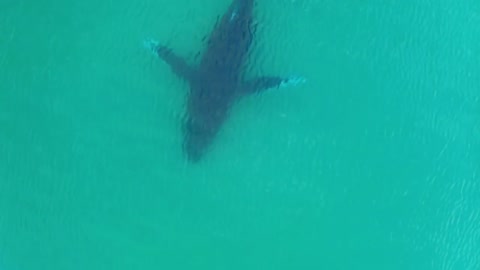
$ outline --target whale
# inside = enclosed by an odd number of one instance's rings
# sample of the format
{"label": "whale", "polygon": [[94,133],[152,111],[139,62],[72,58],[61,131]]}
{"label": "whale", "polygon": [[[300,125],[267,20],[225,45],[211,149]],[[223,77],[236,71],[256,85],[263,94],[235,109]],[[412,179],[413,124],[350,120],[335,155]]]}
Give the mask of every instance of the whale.
{"label": "whale", "polygon": [[185,116],[182,120],[183,142],[183,151],[188,161],[196,164],[206,155],[226,120],[233,105],[243,97],[253,94],[260,93],[266,90],[301,84],[307,80],[301,76],[260,76],[247,78],[245,74],[246,67],[249,62],[249,53],[256,31],[256,24],[253,17],[254,11],[254,0],[233,0],[225,13],[218,19],[212,31],[208,37],[204,51],[196,65],[191,64],[183,57],[174,52],[170,47],[153,39],[144,40],[144,46],[150,50],[153,54],[169,66],[172,73],[189,84],[189,90],[187,95]]}

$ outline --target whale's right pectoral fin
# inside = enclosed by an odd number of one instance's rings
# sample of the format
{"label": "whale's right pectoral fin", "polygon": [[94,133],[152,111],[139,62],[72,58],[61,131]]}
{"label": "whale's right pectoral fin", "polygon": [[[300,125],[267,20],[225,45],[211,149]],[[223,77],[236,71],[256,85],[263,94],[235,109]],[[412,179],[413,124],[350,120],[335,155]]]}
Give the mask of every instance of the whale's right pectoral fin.
{"label": "whale's right pectoral fin", "polygon": [[297,76],[289,77],[285,78],[274,76],[265,76],[259,77],[244,82],[241,88],[241,94],[250,94],[259,93],[269,89],[276,88],[281,88],[289,86],[293,86],[301,84],[306,82],[305,78]]}
{"label": "whale's right pectoral fin", "polygon": [[167,63],[175,74],[181,78],[190,81],[193,79],[196,72],[194,68],[189,65],[185,60],[185,59],[177,55],[169,48],[153,40],[149,40],[144,42],[145,47],[150,50],[157,56],[162,59],[166,63]]}

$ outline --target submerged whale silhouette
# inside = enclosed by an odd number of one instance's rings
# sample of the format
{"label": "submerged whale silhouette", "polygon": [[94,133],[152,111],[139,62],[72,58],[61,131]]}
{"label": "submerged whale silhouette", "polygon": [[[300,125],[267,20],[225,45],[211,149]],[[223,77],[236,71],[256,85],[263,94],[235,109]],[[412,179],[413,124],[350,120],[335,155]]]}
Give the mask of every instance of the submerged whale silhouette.
{"label": "submerged whale silhouette", "polygon": [[232,105],[243,96],[254,93],[258,93],[267,89],[299,84],[306,80],[301,77],[293,77],[283,78],[275,76],[265,76],[244,80],[243,70],[253,38],[255,30],[253,22],[253,12],[254,0],[234,0],[227,11],[216,25],[209,38],[206,49],[198,66],[194,67],[188,64],[185,59],[177,55],[169,48],[153,40],[145,41],[145,46],[166,63],[167,63],[175,74],[189,82],[190,86],[188,97],[186,117],[183,130],[184,136],[183,149],[189,161],[196,162],[200,160],[210,146],[225,120]]}

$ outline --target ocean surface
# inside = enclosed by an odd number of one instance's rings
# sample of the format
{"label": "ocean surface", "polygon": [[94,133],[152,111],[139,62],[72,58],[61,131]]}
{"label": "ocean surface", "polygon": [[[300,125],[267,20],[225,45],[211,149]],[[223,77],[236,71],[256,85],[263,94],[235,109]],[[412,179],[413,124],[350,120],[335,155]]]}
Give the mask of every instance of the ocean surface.
{"label": "ocean surface", "polygon": [[198,164],[188,164],[182,151],[181,125],[188,85],[173,74],[168,67],[143,47],[143,40],[153,38],[169,46],[194,64],[205,46],[205,38],[231,2],[227,0],[50,1],[0,0],[0,270],[216,269],[435,270],[480,270],[480,0],[342,0],[256,0],[255,19],[258,26],[246,75],[303,75],[308,82],[299,86],[274,90],[246,98],[237,103],[207,156]]}

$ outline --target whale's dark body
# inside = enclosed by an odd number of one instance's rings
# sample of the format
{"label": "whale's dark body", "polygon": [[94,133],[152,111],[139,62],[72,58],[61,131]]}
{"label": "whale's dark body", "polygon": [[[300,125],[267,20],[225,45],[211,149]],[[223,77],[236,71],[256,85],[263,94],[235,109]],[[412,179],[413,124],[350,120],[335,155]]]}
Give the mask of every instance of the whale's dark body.
{"label": "whale's dark body", "polygon": [[227,11],[217,23],[208,40],[207,46],[197,67],[190,66],[183,58],[173,53],[170,48],[152,41],[147,44],[161,59],[169,65],[174,73],[189,82],[190,90],[188,97],[186,117],[184,125],[184,151],[188,159],[193,162],[199,161],[212,142],[225,120],[232,105],[242,96],[271,88],[301,82],[302,78],[259,77],[244,81],[243,71],[254,34],[253,14],[254,0],[234,0]]}

